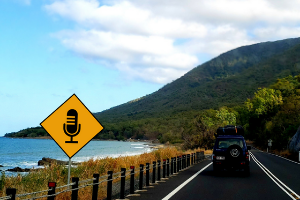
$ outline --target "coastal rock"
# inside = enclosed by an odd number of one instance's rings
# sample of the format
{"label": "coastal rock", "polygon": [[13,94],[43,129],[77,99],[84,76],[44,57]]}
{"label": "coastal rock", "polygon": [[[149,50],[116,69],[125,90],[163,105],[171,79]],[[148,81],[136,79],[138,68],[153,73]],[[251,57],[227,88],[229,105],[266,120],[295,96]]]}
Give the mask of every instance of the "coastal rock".
{"label": "coastal rock", "polygon": [[[68,161],[63,161],[49,158],[43,157],[41,161],[40,159],[38,162],[38,166],[41,166],[50,165],[54,163],[58,164],[59,165],[68,165]],[[73,162],[70,164],[74,165],[78,165],[80,163]]]}
{"label": "coastal rock", "polygon": [[40,159],[38,162],[38,166],[50,165],[54,163],[56,163],[60,165],[68,165],[68,162],[66,161],[62,161],[54,159],[48,158],[43,157],[41,161]]}
{"label": "coastal rock", "polygon": [[17,172],[27,172],[31,171],[31,170],[27,168],[23,169],[19,167],[14,167],[16,168],[6,170],[6,171]]}
{"label": "coastal rock", "polygon": [[0,167],[3,167],[1,164]]}
{"label": "coastal rock", "polygon": [[292,138],[289,144],[289,150],[292,152],[299,152],[300,150],[300,125],[296,133]]}

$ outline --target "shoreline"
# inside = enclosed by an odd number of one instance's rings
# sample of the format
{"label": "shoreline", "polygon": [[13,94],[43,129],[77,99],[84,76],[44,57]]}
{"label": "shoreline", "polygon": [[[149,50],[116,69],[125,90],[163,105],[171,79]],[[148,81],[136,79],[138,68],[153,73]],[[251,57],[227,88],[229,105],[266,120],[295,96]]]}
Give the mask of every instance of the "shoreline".
{"label": "shoreline", "polygon": [[[134,139],[120,140],[116,140],[108,139],[110,140],[97,139],[93,139],[90,141],[112,141],[129,142],[146,142],[154,144],[161,144],[161,143],[157,141],[159,140],[150,140],[138,139]],[[0,138],[3,137],[1,138],[16,139],[54,139],[50,136],[34,137],[7,137],[1,136]]]}
{"label": "shoreline", "polygon": [[[0,162],[0,171],[11,172],[9,173],[28,172],[35,171],[39,170],[40,167],[43,168],[43,165],[38,165],[39,161],[43,160],[44,157],[41,157],[36,159],[32,162],[36,164],[35,165],[30,167],[19,164],[16,164],[12,166],[3,166],[2,162],[1,164]],[[154,151],[168,146],[170,145],[159,144],[161,143],[155,143],[154,144],[152,140],[134,140],[130,139],[122,142],[127,142],[128,146],[135,145],[135,144],[132,143],[138,142],[137,146],[142,146],[145,148],[149,149],[149,151]],[[28,137],[4,137],[2,138],[16,139],[17,142],[17,139],[38,139],[42,140],[49,139],[53,139],[50,137],[36,137],[32,138]],[[52,159],[59,162],[67,162],[65,160],[53,157],[46,156],[45,158],[50,159]],[[81,160],[83,161],[74,161],[73,165],[77,165],[87,161],[85,160]],[[110,142],[117,141],[119,140],[108,140],[92,139],[95,141],[106,141]],[[108,158],[116,158],[116,157],[112,155]],[[99,158],[97,156],[97,159],[103,159],[107,158],[107,157]],[[121,155],[121,157],[128,156],[130,156],[128,155]],[[136,156],[135,153],[134,155],[129,155],[131,156]],[[67,164],[63,164],[67,166],[69,165]],[[9,143],[9,139],[7,142]],[[38,142],[40,141],[35,140]],[[97,146],[97,143],[93,143],[96,144]],[[129,148],[133,148],[133,146],[132,147]],[[27,140],[22,140],[25,141]],[[130,145],[131,142],[132,144]]]}

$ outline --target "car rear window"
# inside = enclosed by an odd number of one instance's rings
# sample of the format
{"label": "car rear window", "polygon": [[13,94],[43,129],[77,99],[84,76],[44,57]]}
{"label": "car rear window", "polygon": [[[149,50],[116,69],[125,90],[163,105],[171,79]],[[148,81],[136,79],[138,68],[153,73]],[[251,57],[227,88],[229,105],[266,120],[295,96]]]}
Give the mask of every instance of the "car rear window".
{"label": "car rear window", "polygon": [[228,148],[229,146],[234,145],[238,145],[242,148],[244,147],[243,140],[238,138],[221,138],[223,139],[218,139],[217,144],[217,148],[222,149]]}

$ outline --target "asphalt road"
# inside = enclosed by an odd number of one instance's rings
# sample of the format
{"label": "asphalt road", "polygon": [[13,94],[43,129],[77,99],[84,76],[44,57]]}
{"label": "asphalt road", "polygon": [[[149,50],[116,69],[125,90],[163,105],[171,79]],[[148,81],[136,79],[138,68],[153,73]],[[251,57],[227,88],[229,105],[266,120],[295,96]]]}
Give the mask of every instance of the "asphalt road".
{"label": "asphalt road", "polygon": [[140,196],[138,197],[126,197],[131,200],[156,200],[160,199],[167,200],[167,199],[174,200],[221,200],[219,199],[228,200],[251,200],[271,200],[300,199],[300,164],[292,162],[274,155],[266,153],[254,149],[252,151],[251,149],[250,176],[245,177],[242,172],[224,172],[220,174],[214,174],[211,162],[210,160],[206,160],[180,172],[177,176],[173,176],[164,182],[159,183],[152,188],[148,188],[143,192],[139,192]]}

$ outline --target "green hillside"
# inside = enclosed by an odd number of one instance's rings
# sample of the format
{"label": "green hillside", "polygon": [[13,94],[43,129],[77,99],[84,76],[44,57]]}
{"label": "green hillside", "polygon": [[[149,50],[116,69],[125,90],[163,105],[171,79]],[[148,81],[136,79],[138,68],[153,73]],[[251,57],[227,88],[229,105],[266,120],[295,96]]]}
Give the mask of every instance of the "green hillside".
{"label": "green hillside", "polygon": [[300,70],[296,64],[299,63],[299,50],[300,38],[262,43],[242,47],[232,50],[217,57],[195,68],[177,80],[164,86],[164,87],[150,95],[143,97],[138,100],[126,103],[94,115],[101,121],[106,122],[111,122],[133,120],[144,118],[148,118],[159,117],[163,115],[172,115],[184,111],[193,111],[213,108],[217,108],[223,106],[230,106],[243,103],[248,98],[252,97],[255,90],[259,87],[267,86],[275,82],[277,78],[281,78],[290,75],[296,75]]}

